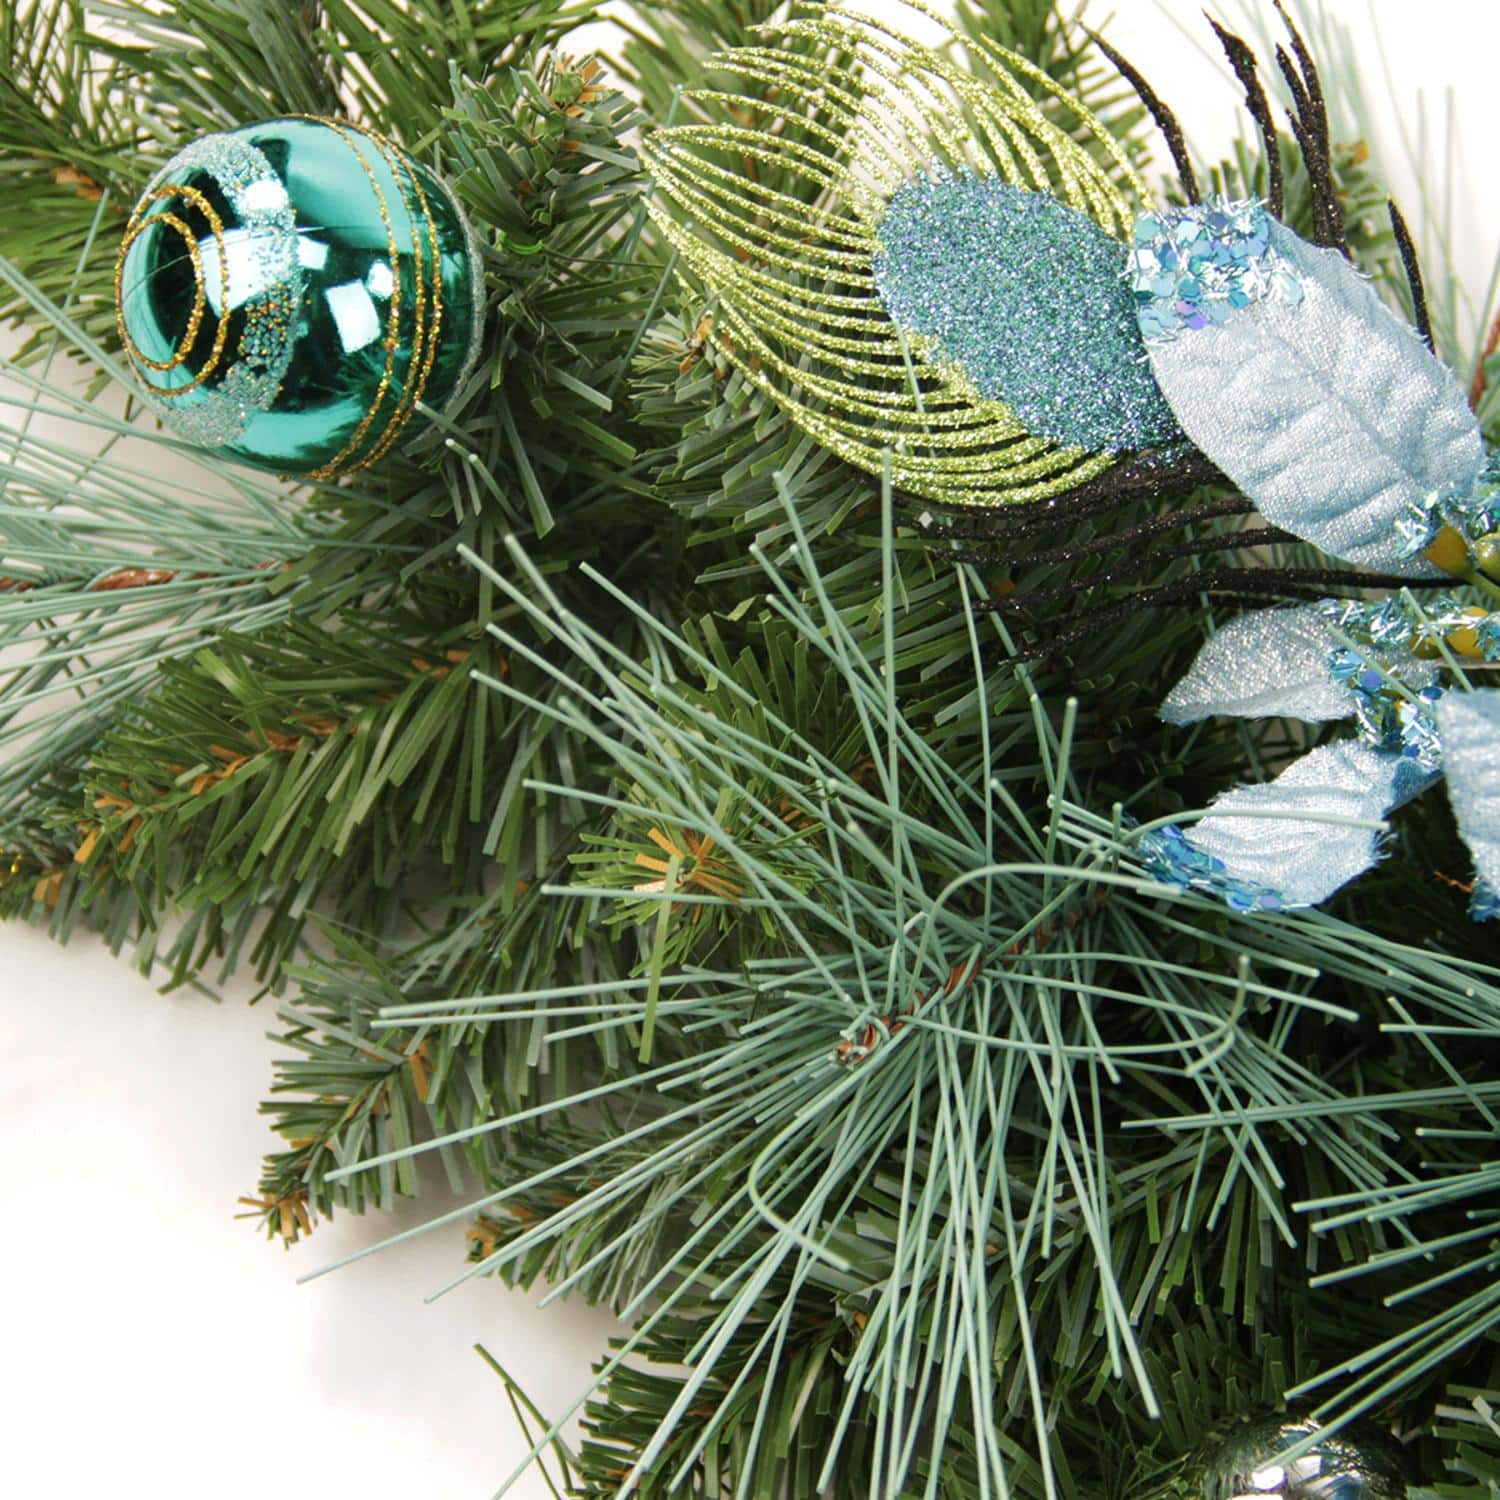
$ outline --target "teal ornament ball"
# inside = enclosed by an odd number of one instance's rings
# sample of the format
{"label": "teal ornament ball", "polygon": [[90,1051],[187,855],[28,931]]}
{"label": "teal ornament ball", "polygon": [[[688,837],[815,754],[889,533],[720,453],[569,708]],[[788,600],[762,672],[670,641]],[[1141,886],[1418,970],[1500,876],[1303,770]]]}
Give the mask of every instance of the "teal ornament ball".
{"label": "teal ornament ball", "polygon": [[[1319,1425],[1308,1420],[1281,1416],[1238,1425],[1209,1445],[1194,1467],[1193,1478],[1186,1493],[1194,1500],[1405,1500],[1408,1490],[1393,1445],[1374,1428],[1358,1425],[1319,1437]],[[1292,1458],[1291,1451],[1310,1435],[1318,1439],[1307,1452]]]}
{"label": "teal ornament ball", "polygon": [[130,218],[116,265],[116,302],[120,337],[152,405],[182,437],[263,469],[321,479],[363,468],[421,430],[417,405],[443,412],[460,392],[476,353],[481,302],[478,256],[469,227],[447,186],[394,143],[349,122],[300,117],[276,119],[197,139],[152,179]]}

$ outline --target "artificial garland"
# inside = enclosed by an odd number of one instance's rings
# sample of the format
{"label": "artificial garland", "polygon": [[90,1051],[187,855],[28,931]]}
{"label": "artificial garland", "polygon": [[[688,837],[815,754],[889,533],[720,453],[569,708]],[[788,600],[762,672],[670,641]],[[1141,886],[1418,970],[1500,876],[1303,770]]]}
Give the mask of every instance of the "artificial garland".
{"label": "artificial garland", "polygon": [[[9,369],[30,403],[100,432],[102,451],[70,454],[9,426],[0,622],[14,668],[0,696],[5,909],[67,933],[91,925],[178,984],[250,964],[282,1001],[290,1050],[271,1109],[288,1146],[266,1164],[256,1212],[283,1239],[419,1189],[433,1152],[476,1181],[464,1269],[608,1300],[631,1327],[581,1396],[583,1443],[534,1410],[533,1451],[573,1494],[1204,1499],[1260,1495],[1479,1500],[1500,1487],[1491,1151],[1500,997],[1490,959],[1499,875],[1499,512],[1486,350],[1461,388],[1407,228],[1357,148],[1336,141],[1314,47],[1285,12],[1272,45],[1289,134],[1252,46],[1213,21],[1260,142],[1201,182],[1164,96],[1126,59],[1037,0],[988,0],[943,23],[917,6],[650,4],[609,63],[567,57],[576,11],[550,3],[230,9],[194,0],[168,13],[122,5],[108,39],[51,5],[23,6],[5,37],[5,193],[46,195],[50,215],[0,214],[4,314],[33,334]],[[154,483],[120,440],[197,451],[202,487]],[[50,368],[61,347],[97,370],[99,390],[76,394]],[[1176,180],[1148,186],[1149,129],[1166,139]],[[102,387],[147,392],[118,417]],[[279,487],[232,460],[300,477]]]}

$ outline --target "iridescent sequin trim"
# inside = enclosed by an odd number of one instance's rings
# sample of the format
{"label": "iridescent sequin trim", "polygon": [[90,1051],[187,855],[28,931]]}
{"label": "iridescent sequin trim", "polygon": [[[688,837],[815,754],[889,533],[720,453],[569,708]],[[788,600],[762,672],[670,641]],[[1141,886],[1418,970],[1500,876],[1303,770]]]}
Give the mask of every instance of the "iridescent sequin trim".
{"label": "iridescent sequin trim", "polygon": [[[1460,654],[1500,663],[1500,613],[1478,611],[1456,593],[1428,595],[1419,602],[1411,594],[1403,593],[1375,601],[1324,599],[1314,605],[1337,630],[1355,643],[1390,657],[1398,653],[1414,653],[1436,659],[1441,653],[1440,643],[1450,644],[1457,635],[1468,646]],[[1419,680],[1406,673],[1409,687]]]}
{"label": "iridescent sequin trim", "polygon": [[1454,530],[1471,546],[1500,535],[1500,453],[1491,453],[1477,479],[1471,484],[1453,484],[1444,489],[1431,492],[1399,516],[1394,523],[1405,555],[1417,555],[1427,550],[1445,526]]}
{"label": "iridescent sequin trim", "polygon": [[1442,745],[1432,706],[1443,696],[1444,689],[1430,682],[1413,692],[1386,668],[1356,648],[1340,647],[1331,654],[1330,670],[1335,680],[1343,684],[1353,697],[1360,737],[1376,751],[1401,758],[1421,780],[1437,776],[1442,766]]}
{"label": "iridescent sequin trim", "polygon": [[1288,904],[1278,892],[1268,887],[1232,877],[1221,860],[1191,844],[1180,827],[1170,824],[1147,831],[1136,841],[1135,848],[1148,875],[1157,882],[1182,890],[1194,890],[1215,896],[1236,912],[1256,912],[1288,909]]}
{"label": "iridescent sequin trim", "polygon": [[1231,200],[1220,197],[1201,204],[1144,213],[1136,221],[1126,277],[1135,297],[1140,328],[1146,340],[1162,340],[1227,322],[1234,312],[1272,295],[1293,306],[1300,304],[1304,294],[1299,276],[1270,245],[1270,220],[1263,206],[1253,200]]}

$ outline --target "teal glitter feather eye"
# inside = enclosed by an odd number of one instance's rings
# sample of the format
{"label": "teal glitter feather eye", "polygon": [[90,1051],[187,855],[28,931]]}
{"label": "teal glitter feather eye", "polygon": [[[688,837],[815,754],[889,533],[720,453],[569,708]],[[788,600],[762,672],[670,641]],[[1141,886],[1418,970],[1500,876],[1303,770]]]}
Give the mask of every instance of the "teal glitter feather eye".
{"label": "teal glitter feather eye", "polygon": [[1139,449],[1180,438],[1180,429],[1149,368],[1131,290],[1122,278],[1127,249],[1084,214],[1048,194],[1019,189],[997,178],[973,174],[929,174],[903,185],[891,197],[879,224],[874,278],[887,313],[911,334],[928,341],[930,358],[956,367],[982,397],[1006,402],[1031,432],[1065,446],[1108,452]]}

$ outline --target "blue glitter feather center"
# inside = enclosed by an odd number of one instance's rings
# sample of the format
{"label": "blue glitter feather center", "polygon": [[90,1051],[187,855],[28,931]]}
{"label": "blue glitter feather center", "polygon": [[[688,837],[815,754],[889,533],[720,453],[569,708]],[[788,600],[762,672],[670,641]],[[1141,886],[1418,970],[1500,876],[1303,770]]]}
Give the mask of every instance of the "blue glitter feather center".
{"label": "blue glitter feather center", "polygon": [[1085,215],[1048,194],[1025,191],[989,176],[930,174],[904,185],[892,195],[880,223],[874,273],[882,303],[895,322],[929,342],[929,358],[958,367],[982,397],[1006,402],[1031,433],[1065,446],[1112,453],[1143,448],[1182,437],[1178,425],[1150,370],[1131,291],[1123,278],[1128,250]]}

